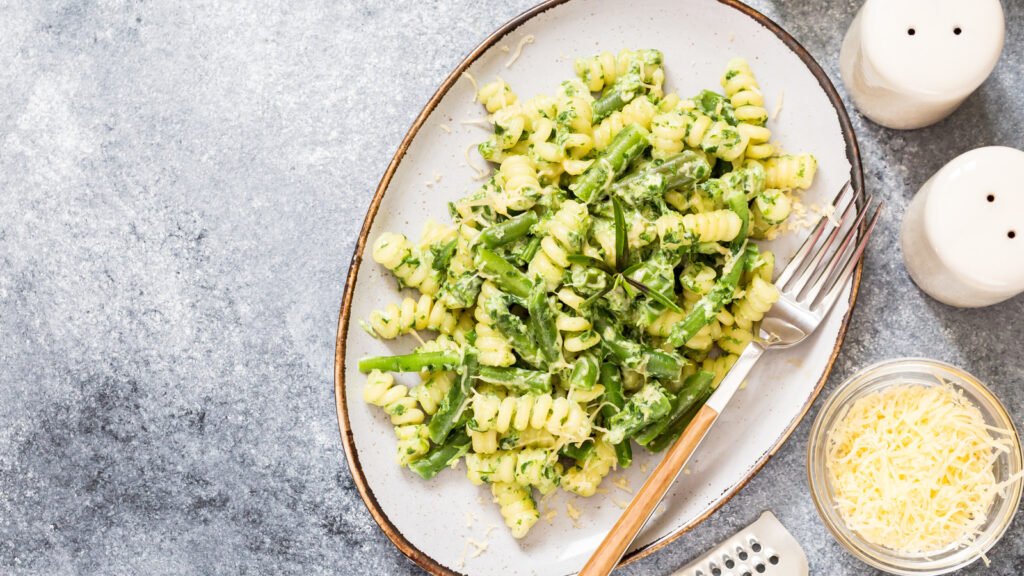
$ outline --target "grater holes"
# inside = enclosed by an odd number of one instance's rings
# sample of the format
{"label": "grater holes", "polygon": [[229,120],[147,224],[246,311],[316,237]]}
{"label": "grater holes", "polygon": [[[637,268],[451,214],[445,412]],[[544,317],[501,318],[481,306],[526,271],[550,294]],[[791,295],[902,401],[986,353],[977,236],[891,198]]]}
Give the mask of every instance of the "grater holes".
{"label": "grater holes", "polygon": [[754,538],[749,539],[751,549],[755,554],[761,552],[762,548],[761,544]]}
{"label": "grater holes", "polygon": [[711,571],[711,575],[714,576],[721,576],[722,572],[721,570],[714,562],[710,562],[709,565]]}
{"label": "grater holes", "polygon": [[773,555],[769,556],[768,561],[771,565],[778,565],[779,561],[780,561],[779,556],[775,554],[771,554]]}
{"label": "grater holes", "polygon": [[766,565],[762,563],[758,563],[755,567],[755,571],[760,574],[764,573],[766,569]]}
{"label": "grater holes", "polygon": [[730,570],[735,567],[735,563],[733,559],[729,556],[727,554],[723,554],[723,562],[726,568]]}
{"label": "grater holes", "polygon": [[743,547],[739,546],[736,547],[736,551],[738,558],[742,561],[746,561],[748,557],[748,555],[746,551]]}

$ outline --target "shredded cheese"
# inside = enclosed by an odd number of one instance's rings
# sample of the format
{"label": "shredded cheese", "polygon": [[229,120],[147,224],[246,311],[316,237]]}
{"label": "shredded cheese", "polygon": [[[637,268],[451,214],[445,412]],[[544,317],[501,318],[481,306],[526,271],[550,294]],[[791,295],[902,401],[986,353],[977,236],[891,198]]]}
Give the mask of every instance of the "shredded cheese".
{"label": "shredded cheese", "polygon": [[630,494],[634,493],[629,484],[628,478],[624,476],[617,479],[613,482],[613,485],[621,490]]}
{"label": "shredded cheese", "polygon": [[784,95],[784,91],[780,91],[777,103],[772,112],[771,118],[774,120],[777,119],[783,107]]}
{"label": "shredded cheese", "polygon": [[491,129],[493,125],[487,118],[471,118],[469,119],[461,120],[459,124],[466,125],[470,125],[486,129]]}
{"label": "shredded cheese", "polygon": [[834,227],[839,227],[841,223],[835,213],[837,208],[833,205],[828,205],[820,209],[820,213],[821,213],[823,217],[827,218]]}
{"label": "shredded cheese", "polygon": [[475,558],[481,555],[489,546],[489,542],[485,541],[481,542],[475,540],[471,538],[467,537],[467,541],[475,550],[469,555],[470,559]]}
{"label": "shredded cheese", "polygon": [[472,102],[477,102],[477,94],[479,90],[478,84],[476,80],[471,73],[467,69],[467,71],[462,72],[461,76],[465,77],[472,84],[473,90],[473,95]]}
{"label": "shredded cheese", "polygon": [[515,51],[505,65],[506,68],[510,68],[521,55],[523,48],[525,44],[531,44],[535,41],[535,37],[532,35],[524,35],[519,41]]}
{"label": "shredded cheese", "polygon": [[574,522],[580,518],[580,511],[572,504],[574,503],[570,501],[566,503],[566,511],[568,515]]}
{"label": "shredded cheese", "polygon": [[629,503],[613,497],[612,500],[613,504],[622,509],[626,509],[629,505]]}
{"label": "shredded cheese", "polygon": [[555,517],[557,517],[558,512],[555,508],[550,508],[542,517],[550,524],[552,524]]}
{"label": "shredded cheese", "polygon": [[443,131],[447,133],[452,133],[452,131],[451,127],[446,124],[443,123],[439,125],[439,128]]}
{"label": "shredded cheese", "polygon": [[473,177],[476,181],[487,177],[488,173],[487,170],[481,168],[474,164],[470,156],[470,150],[474,148],[475,144],[470,144],[465,150],[464,156],[465,158],[465,165],[475,172]]}
{"label": "shredded cheese", "polygon": [[940,550],[954,544],[963,545],[972,541],[985,521],[991,502],[1003,487],[996,483],[993,465],[999,454],[1010,449],[1006,431],[996,430],[986,425],[983,415],[961,392],[948,385],[934,386],[903,384],[859,398],[828,433],[826,466],[838,509],[848,527],[872,543],[905,553],[920,553]]}

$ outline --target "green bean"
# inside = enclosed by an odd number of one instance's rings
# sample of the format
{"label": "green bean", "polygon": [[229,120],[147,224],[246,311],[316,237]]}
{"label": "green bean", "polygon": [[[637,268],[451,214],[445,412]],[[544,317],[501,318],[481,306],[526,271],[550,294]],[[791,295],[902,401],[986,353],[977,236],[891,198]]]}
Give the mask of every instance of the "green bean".
{"label": "green bean", "polygon": [[616,195],[612,195],[611,198],[613,209],[613,217],[615,236],[615,265],[616,271],[621,272],[628,266],[629,254],[629,242],[624,213],[621,203]]}
{"label": "green bean", "polygon": [[642,93],[644,86],[640,74],[636,72],[629,72],[618,78],[599,98],[592,103],[592,122],[596,125],[616,111],[620,110],[636,97],[645,97]]}
{"label": "green bean", "polygon": [[483,279],[475,273],[472,272],[455,277],[449,276],[447,280],[442,287],[438,297],[447,309],[461,309],[471,307],[475,302],[480,290]]}
{"label": "green bean", "polygon": [[653,382],[649,382],[630,397],[621,411],[611,418],[606,439],[613,444],[618,444],[629,438],[642,429],[667,416],[672,407],[669,394],[659,385]]}
{"label": "green bean", "polygon": [[618,466],[622,468],[628,468],[632,462],[632,447],[631,442],[627,439],[620,443],[614,445]]}
{"label": "green bean", "polygon": [[600,370],[600,364],[596,355],[592,353],[586,352],[580,355],[574,363],[568,380],[569,388],[581,390],[590,390],[596,385]]}
{"label": "green bean", "polygon": [[532,284],[527,276],[510,263],[494,252],[485,248],[480,248],[475,257],[475,262],[481,273],[492,280],[499,287],[506,292],[524,300],[529,296]]}
{"label": "green bean", "polygon": [[685,416],[693,407],[702,404],[710,393],[714,376],[711,372],[700,371],[688,377],[677,395],[671,399],[672,408],[667,417],[649,426],[640,432],[634,439],[641,445],[647,446]]}
{"label": "green bean", "polygon": [[371,357],[360,359],[358,367],[362,373],[368,373],[373,370],[379,370],[385,372],[417,372],[424,369],[438,370],[443,369],[451,369],[459,365],[459,357],[457,353],[444,351],[424,352],[403,355]]}
{"label": "green bean", "polygon": [[526,265],[532,260],[540,248],[542,240],[540,236],[533,236],[526,241],[515,253],[518,259]]}
{"label": "green bean", "polygon": [[626,339],[612,322],[603,314],[597,314],[594,318],[594,325],[602,339],[601,344],[603,349],[617,360],[624,366],[647,374],[652,377],[661,379],[674,380],[678,379],[685,361],[678,355],[649,347]]}
{"label": "green bean", "polygon": [[552,378],[551,373],[512,367],[501,368],[503,367],[480,366],[478,371],[477,378],[482,381],[502,386],[517,394],[543,394],[550,393],[552,388]]}
{"label": "green bean", "polygon": [[561,349],[558,342],[558,333],[555,322],[554,312],[548,297],[544,282],[537,282],[533,287],[528,300],[529,323],[530,331],[535,339],[540,356],[549,364],[554,362],[561,358]]}
{"label": "green bean", "polygon": [[477,351],[471,347],[467,347],[464,353],[458,382],[451,386],[446,397],[442,401],[438,409],[429,422],[428,427],[429,436],[435,444],[442,444],[451,431],[455,428],[457,419],[463,411],[463,404],[468,400],[472,385],[472,381],[476,374],[477,368]]}
{"label": "green bean", "polygon": [[454,461],[467,453],[470,447],[471,440],[465,430],[458,430],[442,445],[436,446],[421,458],[409,463],[410,470],[425,479],[429,480]]}
{"label": "green bean", "polygon": [[489,248],[493,248],[507,244],[529,234],[531,229],[537,222],[538,218],[535,212],[529,211],[499,223],[493,225],[483,230],[480,234],[478,238],[481,243]]}
{"label": "green bean", "polygon": [[637,312],[643,325],[650,325],[667,307],[681,314],[683,311],[675,301],[674,284],[675,286],[674,269],[679,263],[680,257],[666,250],[659,250],[637,266],[629,275],[624,275],[623,278],[631,287],[636,289],[647,298]]}
{"label": "green bean", "polygon": [[566,457],[574,459],[578,462],[582,462],[593,450],[594,446],[593,442],[585,441],[577,444],[566,444],[560,449],[559,454]]}
{"label": "green bean", "polygon": [[732,262],[726,265],[732,267],[718,281],[714,287],[694,305],[693,309],[683,321],[673,326],[667,340],[669,344],[675,347],[681,347],[717,315],[725,304],[732,300],[734,295],[736,286],[746,266],[748,250],[744,249],[733,253]]}
{"label": "green bean", "polygon": [[[620,368],[610,363],[603,363],[601,367],[601,382],[605,389],[604,394],[604,403],[601,408],[601,415],[606,425],[625,405],[621,372]],[[614,445],[619,466],[624,468],[629,466],[632,461],[631,443],[627,440],[624,441]]]}
{"label": "green bean", "polygon": [[662,451],[666,448],[674,443],[682,434],[710,396],[713,390],[709,387],[704,390],[704,396],[700,398],[684,413],[678,418],[673,420],[659,436],[647,445],[648,450],[656,453]]}
{"label": "green bean", "polygon": [[618,89],[614,87],[608,90],[599,98],[592,103],[593,121],[595,125],[608,116],[624,107],[636,94]]}
{"label": "green bean", "polygon": [[545,367],[547,363],[542,355],[538,343],[530,333],[525,323],[517,316],[510,311],[505,297],[499,295],[491,298],[485,305],[486,312],[491,318],[496,329],[507,338],[521,359],[536,367]]}
{"label": "green bean", "polygon": [[723,120],[730,125],[735,126],[738,124],[734,109],[730,101],[725,98],[725,96],[709,90],[703,90],[694,100],[698,108],[705,114],[716,120]]}
{"label": "green bean", "polygon": [[666,159],[663,163],[649,166],[621,179],[612,186],[613,194],[634,202],[642,198],[656,198],[662,196],[665,191],[683,188],[691,188],[696,184],[706,179],[711,174],[711,168],[706,155],[701,152],[688,150]]}
{"label": "green bean", "polygon": [[587,203],[597,198],[598,193],[607,189],[649,145],[648,134],[646,130],[637,124],[630,124],[621,130],[602,153],[570,187],[576,197]]}
{"label": "green bean", "polygon": [[739,189],[731,188],[724,196],[725,202],[729,209],[738,215],[741,220],[741,228],[739,233],[732,241],[730,245],[734,252],[738,250],[743,245],[746,240],[748,235],[750,218],[749,209],[745,193]]}

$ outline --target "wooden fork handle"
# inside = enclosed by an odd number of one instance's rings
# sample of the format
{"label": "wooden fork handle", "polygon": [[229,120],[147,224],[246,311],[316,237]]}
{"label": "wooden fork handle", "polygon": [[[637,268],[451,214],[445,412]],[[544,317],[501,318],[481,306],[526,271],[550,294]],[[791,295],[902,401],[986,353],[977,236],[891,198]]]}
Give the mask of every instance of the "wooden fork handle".
{"label": "wooden fork handle", "polygon": [[579,576],[606,576],[612,571],[636,536],[655,510],[689,459],[718,417],[718,413],[706,404],[698,412],[683,433],[672,446],[662,461],[653,471],[648,479],[634,497],[630,504],[579,573]]}

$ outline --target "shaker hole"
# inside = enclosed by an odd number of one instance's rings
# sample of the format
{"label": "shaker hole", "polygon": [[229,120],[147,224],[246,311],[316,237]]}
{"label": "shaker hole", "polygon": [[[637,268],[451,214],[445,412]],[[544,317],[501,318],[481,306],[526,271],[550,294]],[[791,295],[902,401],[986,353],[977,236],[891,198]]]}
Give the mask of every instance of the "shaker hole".
{"label": "shaker hole", "polygon": [[963,30],[959,27],[955,27],[953,31],[955,35],[961,35],[962,31]]}
{"label": "shaker hole", "polygon": [[1016,237],[1016,232],[1012,230],[1007,233],[1008,238],[1013,239]]}
{"label": "shaker hole", "polygon": [[995,199],[995,196],[992,194],[988,194],[986,198],[988,202],[992,203]]}
{"label": "shaker hole", "polygon": [[916,30],[914,28],[910,28],[907,30],[907,34],[911,36],[913,36],[916,34]]}

